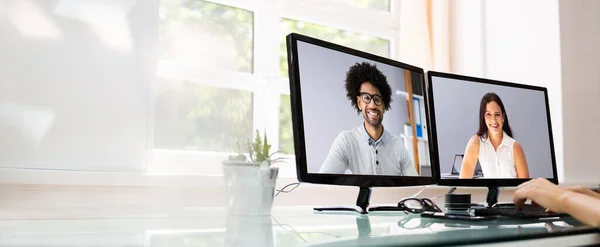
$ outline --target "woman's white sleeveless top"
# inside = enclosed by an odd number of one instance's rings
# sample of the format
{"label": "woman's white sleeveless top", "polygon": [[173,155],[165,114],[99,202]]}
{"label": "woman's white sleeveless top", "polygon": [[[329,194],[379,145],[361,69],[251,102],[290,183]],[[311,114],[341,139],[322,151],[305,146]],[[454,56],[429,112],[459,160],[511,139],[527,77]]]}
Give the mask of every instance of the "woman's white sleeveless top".
{"label": "woman's white sleeveless top", "polygon": [[480,138],[479,154],[478,158],[480,163],[484,178],[517,178],[517,174],[514,159],[513,148],[515,140],[503,132],[503,139],[497,150],[495,150],[489,139]]}

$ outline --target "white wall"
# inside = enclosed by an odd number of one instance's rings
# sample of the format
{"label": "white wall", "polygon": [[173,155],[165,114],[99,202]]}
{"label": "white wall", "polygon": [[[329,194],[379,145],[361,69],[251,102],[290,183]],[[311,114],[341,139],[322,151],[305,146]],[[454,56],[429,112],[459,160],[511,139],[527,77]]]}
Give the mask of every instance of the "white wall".
{"label": "white wall", "polygon": [[559,0],[561,39],[563,106],[564,114],[564,133],[565,183],[581,183],[598,185],[600,181],[600,164],[598,160],[598,153],[600,133],[597,129],[600,122],[600,111],[597,107],[600,103],[600,1],[590,0]]}
{"label": "white wall", "polygon": [[559,180],[564,182],[563,173],[563,141],[560,44],[558,5],[557,0],[491,0],[479,1],[455,0],[451,6],[453,35],[452,36],[452,68],[455,73],[546,87],[548,90]]}
{"label": "white wall", "polygon": [[482,77],[484,74],[485,62],[483,54],[485,42],[483,34],[484,30],[483,14],[482,9],[482,1],[458,0],[453,0],[450,5],[450,37],[451,69],[453,72],[478,77]]}

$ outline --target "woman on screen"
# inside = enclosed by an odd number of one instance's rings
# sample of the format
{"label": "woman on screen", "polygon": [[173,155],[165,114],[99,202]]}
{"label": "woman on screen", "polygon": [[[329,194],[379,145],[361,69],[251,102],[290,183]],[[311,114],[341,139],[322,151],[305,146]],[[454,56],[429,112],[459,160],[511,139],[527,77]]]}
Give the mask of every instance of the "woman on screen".
{"label": "woman on screen", "polygon": [[480,104],[479,119],[479,128],[476,135],[471,137],[466,147],[463,161],[460,173],[460,178],[473,178],[475,167],[478,159],[482,170],[484,178],[529,178],[529,172],[524,152],[521,145],[512,138],[512,132],[504,106],[499,96],[494,93],[488,93],[483,96]]}

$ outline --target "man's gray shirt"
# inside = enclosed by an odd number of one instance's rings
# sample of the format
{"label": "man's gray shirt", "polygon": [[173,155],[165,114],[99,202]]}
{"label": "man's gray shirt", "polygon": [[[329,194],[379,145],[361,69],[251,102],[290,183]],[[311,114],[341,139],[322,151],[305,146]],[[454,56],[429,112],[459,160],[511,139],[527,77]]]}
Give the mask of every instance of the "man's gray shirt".
{"label": "man's gray shirt", "polygon": [[366,132],[365,127],[362,125],[350,130],[344,131],[339,134],[334,141],[328,154],[320,170],[320,173],[339,174],[344,174],[347,169],[353,174],[376,175],[413,176],[418,176],[417,172],[403,143],[400,137],[393,135],[384,129],[382,136],[379,140],[373,141]]}

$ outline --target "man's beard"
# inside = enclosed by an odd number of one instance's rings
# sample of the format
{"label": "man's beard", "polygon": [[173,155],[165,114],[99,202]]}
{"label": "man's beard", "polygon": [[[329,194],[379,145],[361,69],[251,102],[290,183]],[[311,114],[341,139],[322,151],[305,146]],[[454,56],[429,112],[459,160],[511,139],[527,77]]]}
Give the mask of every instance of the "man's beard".
{"label": "man's beard", "polygon": [[[363,109],[363,116],[366,122],[370,125],[375,127],[379,127],[382,123],[383,118],[382,113],[382,112],[377,109]],[[371,119],[367,113],[369,110],[373,112],[379,113],[378,114],[378,115],[375,119]]]}

